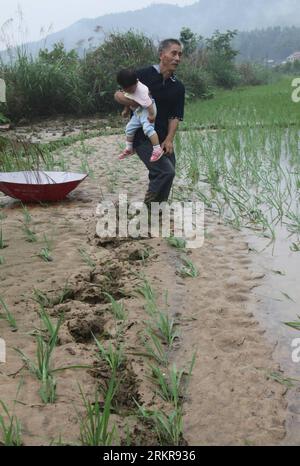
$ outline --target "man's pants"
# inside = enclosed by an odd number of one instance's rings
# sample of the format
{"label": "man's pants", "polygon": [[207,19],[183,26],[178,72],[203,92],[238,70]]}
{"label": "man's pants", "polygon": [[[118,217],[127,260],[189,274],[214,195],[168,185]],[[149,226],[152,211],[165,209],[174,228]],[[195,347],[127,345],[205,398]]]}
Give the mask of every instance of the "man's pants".
{"label": "man's pants", "polygon": [[150,158],[152,153],[153,148],[151,143],[148,139],[136,146],[135,149],[139,157],[143,162],[149,171],[149,186],[145,201],[147,198],[147,194],[150,201],[156,201],[160,202],[167,201],[169,196],[175,174],[175,156],[174,152],[169,155],[164,155],[156,162],[150,162]]}

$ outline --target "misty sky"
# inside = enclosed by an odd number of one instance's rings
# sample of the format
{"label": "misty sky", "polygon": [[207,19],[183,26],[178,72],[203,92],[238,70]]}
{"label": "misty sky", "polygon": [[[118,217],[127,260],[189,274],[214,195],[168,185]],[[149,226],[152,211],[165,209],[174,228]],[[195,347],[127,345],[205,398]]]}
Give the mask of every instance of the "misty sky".
{"label": "misty sky", "polygon": [[[62,29],[83,18],[95,18],[105,14],[139,9],[154,3],[164,3],[175,4],[183,6],[195,3],[197,0],[130,0],[126,1],[122,0],[19,0],[0,0],[0,28],[2,28],[2,36],[0,33],[0,50],[3,44],[4,36],[9,37],[9,41],[15,43],[26,42],[40,39],[49,33],[55,32]],[[23,17],[22,21],[19,20],[20,16],[20,9]],[[44,33],[40,34],[43,27]]]}

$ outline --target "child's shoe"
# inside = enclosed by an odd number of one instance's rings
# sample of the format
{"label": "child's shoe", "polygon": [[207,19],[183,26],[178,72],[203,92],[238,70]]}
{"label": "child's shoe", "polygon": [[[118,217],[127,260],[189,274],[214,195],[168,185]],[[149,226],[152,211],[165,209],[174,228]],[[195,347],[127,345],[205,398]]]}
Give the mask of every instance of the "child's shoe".
{"label": "child's shoe", "polygon": [[160,146],[159,148],[155,149],[154,148],[151,156],[150,161],[151,162],[155,162],[159,160],[162,156],[163,154],[164,156],[164,153],[163,148],[162,150]]}
{"label": "child's shoe", "polygon": [[118,156],[118,159],[121,160],[130,156],[134,155],[135,152],[132,150],[127,148],[125,149],[124,149],[122,153]]}

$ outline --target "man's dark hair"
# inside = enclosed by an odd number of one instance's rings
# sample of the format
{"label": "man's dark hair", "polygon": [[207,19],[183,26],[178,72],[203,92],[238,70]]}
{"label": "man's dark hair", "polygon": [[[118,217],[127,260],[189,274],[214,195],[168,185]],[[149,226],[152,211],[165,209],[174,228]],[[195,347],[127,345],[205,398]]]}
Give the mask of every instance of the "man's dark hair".
{"label": "man's dark hair", "polygon": [[123,69],[118,72],[117,77],[117,81],[119,85],[123,88],[127,88],[132,86],[136,84],[138,79],[136,72],[132,69]]}
{"label": "man's dark hair", "polygon": [[159,45],[158,50],[159,54],[163,51],[168,48],[172,45],[174,44],[183,47],[183,46],[179,40],[178,39],[168,38],[170,39],[166,39],[160,42]]}

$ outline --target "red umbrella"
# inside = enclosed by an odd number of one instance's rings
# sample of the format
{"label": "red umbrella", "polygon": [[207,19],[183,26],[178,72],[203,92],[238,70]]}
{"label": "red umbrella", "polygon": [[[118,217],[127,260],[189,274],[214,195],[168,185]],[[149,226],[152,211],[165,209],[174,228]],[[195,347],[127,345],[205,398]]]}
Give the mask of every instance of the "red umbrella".
{"label": "red umbrella", "polygon": [[82,182],[88,175],[80,173],[61,172],[41,171],[22,171],[18,172],[0,172],[0,191],[12,197],[20,200],[24,202],[34,202],[39,201],[43,202],[50,201],[58,201],[64,199],[69,192],[76,188],[78,184]]}

